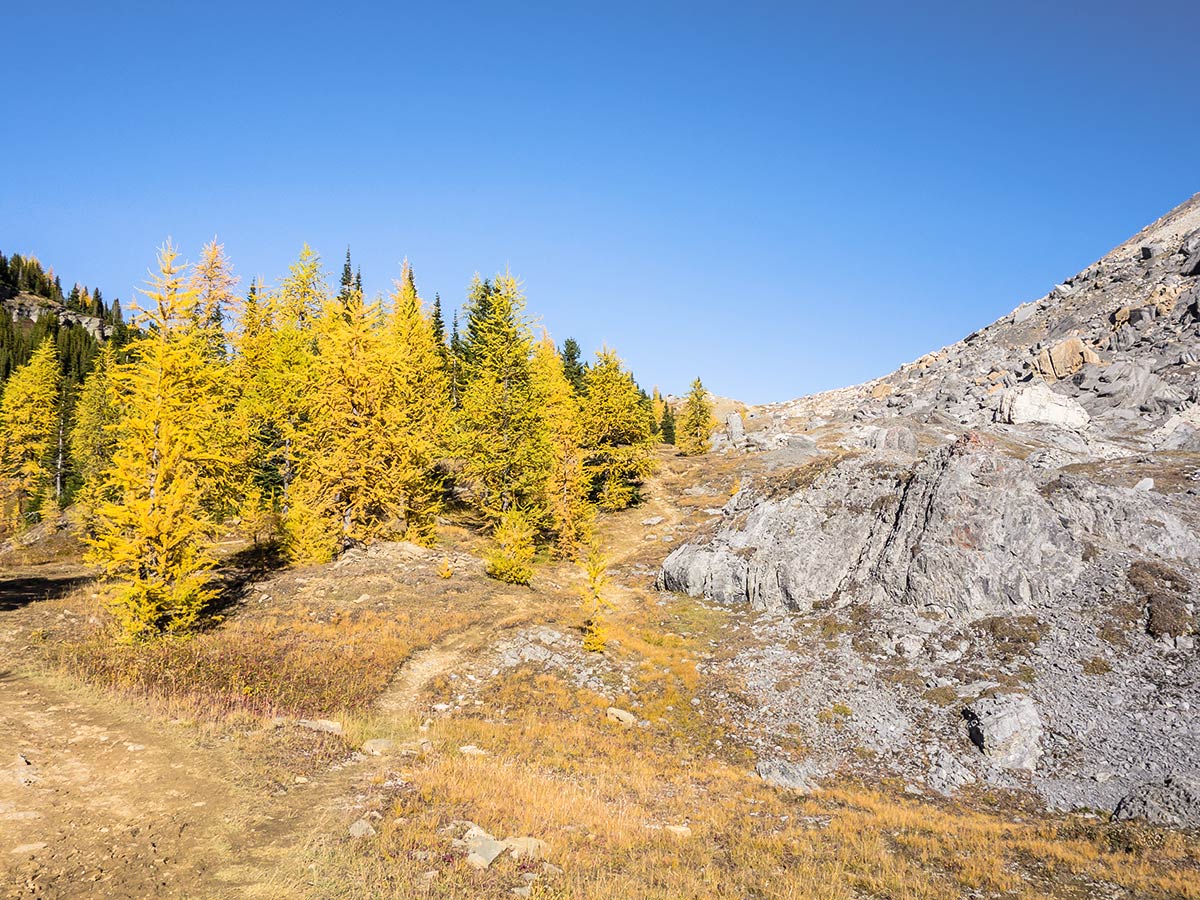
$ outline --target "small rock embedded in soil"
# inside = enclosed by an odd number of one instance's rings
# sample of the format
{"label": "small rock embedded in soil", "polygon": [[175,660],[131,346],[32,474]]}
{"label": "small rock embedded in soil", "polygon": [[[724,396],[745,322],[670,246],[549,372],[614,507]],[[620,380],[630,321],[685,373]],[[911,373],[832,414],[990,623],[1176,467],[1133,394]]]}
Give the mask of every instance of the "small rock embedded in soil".
{"label": "small rock embedded in soil", "polygon": [[366,741],[362,746],[362,751],[370,755],[379,756],[392,752],[395,746],[395,741],[385,738],[373,738]]}
{"label": "small rock embedded in soil", "polygon": [[631,727],[635,725],[637,721],[636,717],[631,713],[617,707],[609,707],[606,716],[608,720],[621,724],[627,727]]}
{"label": "small rock embedded in soil", "polygon": [[352,838],[359,839],[375,835],[377,830],[365,819],[359,819],[349,827],[349,833]]}

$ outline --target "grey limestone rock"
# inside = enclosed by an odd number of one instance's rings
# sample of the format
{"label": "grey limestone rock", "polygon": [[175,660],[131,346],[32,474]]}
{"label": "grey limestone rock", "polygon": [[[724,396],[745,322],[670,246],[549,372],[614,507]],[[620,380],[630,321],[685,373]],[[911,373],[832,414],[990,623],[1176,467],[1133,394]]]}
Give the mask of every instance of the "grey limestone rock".
{"label": "grey limestone rock", "polygon": [[1032,699],[1028,695],[1013,695],[979,699],[964,709],[963,715],[967,722],[969,735],[972,741],[993,764],[1006,768],[1034,770],[1042,753],[1040,745],[1043,732],[1041,719]]}
{"label": "grey limestone rock", "polygon": [[1115,809],[1113,816],[1117,820],[1140,819],[1156,825],[1171,827],[1200,828],[1200,776],[1195,773],[1178,773],[1140,785],[1124,797]]}

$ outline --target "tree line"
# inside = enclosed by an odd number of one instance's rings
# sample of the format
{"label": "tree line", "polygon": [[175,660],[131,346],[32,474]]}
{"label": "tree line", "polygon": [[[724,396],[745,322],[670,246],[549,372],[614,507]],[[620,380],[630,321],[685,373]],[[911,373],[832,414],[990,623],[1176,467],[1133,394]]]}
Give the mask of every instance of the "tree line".
{"label": "tree line", "polygon": [[90,291],[85,285],[75,284],[67,295],[63,295],[60,278],[51,270],[44,270],[38,258],[0,253],[0,301],[25,293],[49,301],[34,321],[18,320],[8,315],[0,315],[0,387],[19,368],[29,362],[35,349],[49,338],[56,343],[62,379],[69,384],[80,384],[88,373],[100,343],[90,330],[80,323],[59,315],[59,308],[100,319],[110,340],[121,346],[128,341],[129,335],[119,300],[115,298],[110,304],[105,301],[99,288]]}
{"label": "tree line", "polygon": [[[354,544],[397,538],[431,545],[438,516],[453,505],[493,536],[488,573],[506,581],[527,582],[537,547],[574,559],[591,543],[595,511],[619,511],[637,502],[659,439],[676,438],[685,452],[703,452],[711,429],[711,409],[698,379],[683,422],[658,393],[648,397],[615,352],[604,347],[586,364],[572,339],[558,346],[531,325],[521,285],[510,272],[472,280],[462,312],[446,330],[439,297],[426,304],[407,261],[387,298],[367,298],[348,255],[337,292],[328,287],[319,256],[306,245],[276,289],[255,281],[243,297],[222,246],[213,240],[190,267],[170,243],[162,248],[126,345],[104,344],[79,385],[66,384],[58,344],[45,338],[6,384],[0,404],[0,495],[9,524],[20,528],[75,499],[93,559],[116,586],[112,607],[121,626],[131,637],[193,627],[212,598],[213,541],[218,524],[234,521],[296,563],[326,561]],[[60,411],[68,394],[72,408],[69,421]]]}

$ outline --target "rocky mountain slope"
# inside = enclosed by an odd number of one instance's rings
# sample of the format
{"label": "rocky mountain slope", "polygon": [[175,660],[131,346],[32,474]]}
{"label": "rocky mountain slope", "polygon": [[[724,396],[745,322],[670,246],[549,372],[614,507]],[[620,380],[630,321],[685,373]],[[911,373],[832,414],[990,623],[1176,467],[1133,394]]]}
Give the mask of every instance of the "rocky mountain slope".
{"label": "rocky mountain slope", "polygon": [[883,766],[947,792],[974,780],[1033,790],[1054,807],[1101,807],[1175,826],[1200,826],[1200,661],[1195,638],[1200,579],[1200,201],[1198,194],[1077,275],[984,329],[870,383],[728,417],[717,450],[754,460],[739,489],[710,526],[671,553],[659,572],[659,587],[762,610],[764,648],[729,662],[751,688],[743,710],[757,719],[767,746],[773,734],[801,731],[812,751],[800,765],[809,779],[843,766],[853,751],[866,747]]}
{"label": "rocky mountain slope", "polygon": [[42,315],[53,314],[61,325],[79,325],[98,340],[108,339],[112,329],[112,325],[98,317],[84,314],[52,299],[27,293],[21,293],[0,300],[0,310],[16,322],[36,322]]}

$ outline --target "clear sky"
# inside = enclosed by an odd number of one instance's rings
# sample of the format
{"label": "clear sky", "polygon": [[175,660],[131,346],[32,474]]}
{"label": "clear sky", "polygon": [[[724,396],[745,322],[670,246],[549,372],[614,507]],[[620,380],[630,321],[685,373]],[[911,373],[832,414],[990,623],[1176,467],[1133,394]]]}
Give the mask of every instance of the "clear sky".
{"label": "clear sky", "polygon": [[643,385],[680,393],[698,373],[715,393],[761,403],[862,381],[955,340],[1041,294],[1200,189],[1199,4],[1083,3],[559,3],[56,3],[4,3],[0,77],[5,88],[0,146],[0,250],[34,253],[64,276],[127,299],[168,234],[193,258],[204,240],[218,234],[242,277],[277,281],[305,240],[320,252],[335,279],[348,243],[370,294],[386,288],[408,255],[423,295],[459,303],[472,274],[509,267],[524,280],[529,303],[557,340],[573,334],[588,351],[607,341],[631,364]]}

